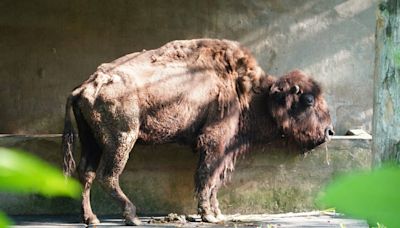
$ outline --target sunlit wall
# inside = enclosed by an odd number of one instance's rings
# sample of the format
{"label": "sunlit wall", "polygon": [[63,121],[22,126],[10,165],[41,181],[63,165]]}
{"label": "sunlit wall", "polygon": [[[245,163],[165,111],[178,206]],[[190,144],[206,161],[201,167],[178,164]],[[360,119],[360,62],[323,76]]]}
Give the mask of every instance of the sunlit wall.
{"label": "sunlit wall", "polygon": [[65,100],[70,90],[88,77],[100,63],[107,62],[130,52],[156,48],[171,40],[205,37],[224,38],[238,40],[253,51],[264,70],[273,75],[281,75],[294,68],[299,68],[313,75],[324,87],[337,132],[343,133],[350,128],[361,128],[371,131],[375,19],[376,2],[371,0],[305,0],[301,1],[285,0],[212,1],[156,0],[78,1],[31,0],[33,1],[0,1],[0,133],[59,133],[62,129]]}

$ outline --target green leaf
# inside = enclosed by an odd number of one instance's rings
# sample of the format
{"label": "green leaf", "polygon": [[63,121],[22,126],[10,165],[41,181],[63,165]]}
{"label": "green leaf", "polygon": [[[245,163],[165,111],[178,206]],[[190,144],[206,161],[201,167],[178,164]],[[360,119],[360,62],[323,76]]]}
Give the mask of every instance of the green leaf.
{"label": "green leaf", "polygon": [[73,179],[64,177],[61,171],[32,155],[28,153],[19,150],[3,148],[0,147],[0,191],[15,193],[38,193],[47,196],[66,196],[74,198],[78,198],[81,191],[81,187],[79,183]]}
{"label": "green leaf", "polygon": [[12,223],[5,214],[0,211],[0,228],[4,228],[8,227],[12,225]]}
{"label": "green leaf", "polygon": [[399,192],[400,186],[400,171],[399,167],[393,166],[384,166],[383,168],[368,172],[356,172],[346,176],[338,177],[335,181],[328,185],[324,192],[316,202],[322,207],[335,207],[337,211],[350,216],[366,219],[370,225],[374,225],[378,223],[383,224],[388,227],[400,227],[400,221],[399,217],[400,207],[400,196]]}

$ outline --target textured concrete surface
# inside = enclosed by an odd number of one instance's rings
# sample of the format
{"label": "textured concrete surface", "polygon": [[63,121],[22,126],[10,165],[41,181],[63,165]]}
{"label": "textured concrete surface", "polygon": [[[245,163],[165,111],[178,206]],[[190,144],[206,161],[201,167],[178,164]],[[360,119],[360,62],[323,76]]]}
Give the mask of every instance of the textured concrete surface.
{"label": "textured concrete surface", "polygon": [[[371,162],[370,139],[362,137],[349,136],[353,139],[347,139],[343,136],[317,148],[306,155],[300,155],[295,151],[287,150],[284,143],[275,145],[266,145],[248,154],[238,162],[230,183],[223,187],[219,193],[220,206],[224,213],[232,214],[297,212],[315,210],[314,199],[325,184],[337,175],[356,169],[369,169]],[[194,198],[193,178],[198,156],[186,147],[174,144],[157,146],[136,146],[132,152],[126,168],[121,178],[121,187],[137,206],[139,214],[152,215],[174,213],[196,213],[196,202]],[[9,214],[19,215],[64,214],[79,213],[81,203],[68,199],[60,198],[48,199],[35,195],[24,196],[0,193],[0,209]],[[60,138],[56,135],[55,137],[13,136],[6,136],[0,137],[0,146],[23,148],[59,167],[61,166],[61,153]],[[119,206],[95,183],[92,196],[92,206],[97,214],[120,214]]]}
{"label": "textured concrete surface", "polygon": [[[335,214],[330,213],[326,214],[321,212],[311,212],[307,213],[274,214],[238,215],[228,216],[229,220],[219,224],[208,224],[197,221],[193,222],[184,222],[175,220],[169,221],[168,216],[162,217],[141,217],[142,225],[138,227],[194,227],[216,228],[225,227],[272,227],[270,228],[281,227],[337,227],[366,228],[370,227],[365,221],[352,219]],[[47,227],[54,227],[58,226],[75,228],[82,227],[87,227],[83,224],[79,224],[73,216],[14,216],[15,225],[13,227],[17,228],[32,227],[42,228]],[[92,227],[126,227],[122,219],[106,216],[104,217],[100,217],[102,223]]]}
{"label": "textured concrete surface", "polygon": [[377,13],[376,46],[376,50],[374,94],[374,107],[373,128],[374,139],[373,144],[374,164],[379,165],[390,160],[400,161],[400,112],[400,80],[399,61],[397,57],[400,46],[399,25],[400,13],[398,12],[399,6],[397,2],[389,1],[385,2],[385,7],[381,7]]}
{"label": "textured concrete surface", "polygon": [[43,0],[21,1],[3,0],[0,4],[0,56],[2,60],[0,64],[0,133],[61,133],[65,100],[69,92],[89,76],[99,64],[110,61],[125,54],[144,49],[156,48],[171,40],[205,37],[224,38],[238,40],[253,51],[264,70],[272,74],[280,75],[294,68],[300,68],[313,75],[326,89],[327,98],[337,133],[342,134],[349,128],[362,128],[371,132],[375,19],[376,0],[337,0],[333,1],[317,0],[280,0],[218,1],[154,0],[83,1],[78,0],[64,1]]}

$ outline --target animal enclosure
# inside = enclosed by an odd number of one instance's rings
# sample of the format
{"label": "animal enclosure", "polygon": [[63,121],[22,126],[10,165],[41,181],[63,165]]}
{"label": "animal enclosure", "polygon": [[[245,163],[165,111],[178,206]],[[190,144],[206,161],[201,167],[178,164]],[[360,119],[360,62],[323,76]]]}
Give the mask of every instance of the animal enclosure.
{"label": "animal enclosure", "polygon": [[[325,96],[337,135],[344,135],[349,129],[358,128],[371,133],[374,61],[375,50],[374,42],[377,4],[374,0],[304,1],[274,1],[266,0],[244,1],[186,1],[182,0],[164,1],[94,1],[82,2],[77,0],[65,2],[44,1],[23,2],[5,1],[0,8],[0,42],[2,63],[0,67],[0,134],[0,146],[23,148],[60,167],[61,161],[61,133],[63,128],[64,106],[69,92],[92,74],[101,63],[109,62],[128,53],[154,49],[172,40],[206,37],[237,40],[251,51],[264,71],[272,75],[283,75],[293,69],[301,69],[318,81],[325,91]],[[356,168],[369,168],[371,159],[370,139],[354,137],[335,139],[326,145],[322,145],[306,156],[300,156],[287,149],[282,149],[285,145],[270,145],[247,154],[245,160],[240,160],[230,183],[220,190],[220,207],[227,213],[253,213],[303,211],[314,209],[313,200],[318,190],[336,174]],[[174,144],[162,146],[138,147],[133,154],[121,179],[122,187],[137,205],[139,214],[195,213],[196,205],[193,199],[193,175],[199,154],[193,154],[189,148]],[[17,196],[0,193],[0,209],[10,214],[48,214],[79,213],[79,204],[65,199],[45,199],[35,195]],[[119,210],[95,183],[93,195],[93,209],[100,214],[109,214]]]}

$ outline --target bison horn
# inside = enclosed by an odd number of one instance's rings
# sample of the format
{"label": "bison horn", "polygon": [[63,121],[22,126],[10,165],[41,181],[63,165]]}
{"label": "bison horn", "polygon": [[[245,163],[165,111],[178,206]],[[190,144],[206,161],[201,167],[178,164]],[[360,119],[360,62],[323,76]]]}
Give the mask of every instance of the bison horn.
{"label": "bison horn", "polygon": [[293,86],[292,91],[293,94],[298,94],[300,91],[300,87],[298,85],[294,85],[296,86]]}

